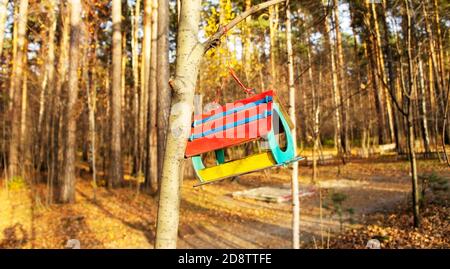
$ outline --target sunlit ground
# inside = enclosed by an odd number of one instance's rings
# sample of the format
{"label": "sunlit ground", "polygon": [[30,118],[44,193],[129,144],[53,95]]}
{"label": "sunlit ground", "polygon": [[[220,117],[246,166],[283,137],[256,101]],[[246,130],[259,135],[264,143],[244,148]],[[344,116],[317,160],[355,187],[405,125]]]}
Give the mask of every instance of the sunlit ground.
{"label": "sunlit ground", "polygon": [[[427,190],[424,229],[416,231],[410,228],[412,219],[407,206],[410,200],[411,182],[409,175],[409,165],[407,161],[371,161],[356,160],[345,165],[327,165],[319,167],[319,176],[317,184],[311,184],[311,168],[300,166],[300,188],[315,188],[315,194],[301,199],[301,238],[303,247],[318,248],[343,247],[364,247],[366,238],[379,236],[385,247],[449,247],[449,229],[448,190],[443,193]],[[32,190],[26,185],[16,186],[8,191],[2,186],[0,192],[0,248],[64,248],[68,239],[79,239],[82,248],[152,248],[155,235],[156,199],[144,194],[136,195],[136,188],[132,186],[112,191],[100,187],[97,191],[97,201],[92,201],[93,191],[89,175],[85,174],[77,180],[76,204],[70,205],[46,204],[46,189],[43,184]],[[189,178],[183,182],[178,248],[289,248],[291,235],[291,211],[289,203],[276,204],[246,199],[235,199],[231,197],[231,192],[262,186],[286,186],[290,181],[290,170],[277,168],[244,176],[232,182],[228,180],[215,184],[194,188],[195,181]],[[448,182],[450,177],[450,169],[436,160],[419,160],[420,176],[434,175]],[[340,204],[334,203],[332,197],[342,197]],[[404,238],[398,242],[394,239],[396,233]],[[337,213],[338,206],[343,210],[341,215]],[[439,195],[439,205],[433,203]],[[415,237],[420,244],[413,243]],[[387,223],[393,227],[385,227]]]}

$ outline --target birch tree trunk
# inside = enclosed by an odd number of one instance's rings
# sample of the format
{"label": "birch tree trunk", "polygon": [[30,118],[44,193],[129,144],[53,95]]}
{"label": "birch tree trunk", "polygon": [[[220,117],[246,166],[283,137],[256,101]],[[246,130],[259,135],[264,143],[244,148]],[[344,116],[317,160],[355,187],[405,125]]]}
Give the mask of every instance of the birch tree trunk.
{"label": "birch tree trunk", "polygon": [[269,8],[270,26],[270,53],[271,75],[271,86],[273,89],[278,81],[277,64],[276,60],[277,56],[277,54],[276,37],[278,29],[278,20],[277,22],[278,14],[278,10],[277,6],[272,6]]}
{"label": "birch tree trunk", "polygon": [[171,106],[166,144],[166,150],[164,156],[157,224],[155,248],[176,248],[177,240],[179,217],[180,194],[182,182],[181,172],[184,159],[184,153],[190,129],[189,127],[193,110],[193,104],[194,94],[200,61],[204,52],[203,47],[198,40],[201,4],[202,0],[181,0],[181,10],[177,41],[177,53],[176,74],[174,79],[169,82],[174,92]]}
{"label": "birch tree trunk", "polygon": [[7,10],[8,0],[0,0],[0,58],[2,54],[2,53],[4,38],[5,29],[7,14]]}
{"label": "birch tree trunk", "polygon": [[155,248],[176,248],[179,219],[179,209],[181,196],[182,178],[184,159],[184,154],[190,130],[193,108],[194,94],[201,60],[204,54],[218,43],[225,32],[231,29],[248,16],[258,11],[278,3],[284,2],[286,0],[275,0],[264,2],[235,18],[226,26],[221,28],[204,43],[200,43],[198,39],[201,7],[201,0],[182,0],[180,19],[177,38],[177,59],[175,76],[169,83],[173,91],[169,120],[168,133],[166,139],[166,150],[164,156],[158,213]]}
{"label": "birch tree trunk", "polygon": [[113,0],[112,5],[113,38],[112,39],[112,65],[111,110],[111,149],[110,176],[108,184],[108,187],[116,187],[121,183],[123,170],[122,169],[121,138],[121,124],[122,120],[121,109],[121,95],[122,51],[122,38],[121,27],[122,5],[122,0]]}
{"label": "birch tree trunk", "polygon": [[75,200],[75,169],[76,147],[76,133],[77,123],[75,105],[77,98],[79,88],[78,75],[80,36],[81,4],[81,0],[70,0],[71,7],[70,24],[71,28],[70,45],[70,56],[68,92],[67,96],[65,113],[64,113],[67,124],[64,135],[65,137],[64,157],[62,181],[60,195],[60,203],[73,203]]}
{"label": "birch tree trunk", "polygon": [[[250,84],[251,61],[251,20],[252,20],[251,16],[250,16],[246,18],[243,34],[244,32],[245,36],[243,39],[243,58],[244,72],[246,77],[247,85]],[[245,0],[244,5],[245,3],[245,10],[249,10],[250,9],[252,4],[252,0]]]}
{"label": "birch tree trunk", "polygon": [[[291,14],[290,6],[288,1],[286,5],[286,42],[288,58],[288,70],[289,104],[289,114],[294,125],[292,133],[295,152],[295,156],[297,152],[296,120],[296,93],[294,75],[294,60],[292,44],[292,37]],[[300,249],[300,207],[299,194],[298,171],[298,162],[293,162],[293,168],[291,182],[292,204],[292,245],[294,249]]]}
{"label": "birch tree trunk", "polygon": [[21,128],[21,118],[20,116],[22,108],[22,88],[24,68],[23,63],[24,63],[23,58],[26,57],[25,45],[26,41],[27,21],[28,13],[28,0],[20,0],[19,5],[19,11],[18,16],[14,18],[18,20],[17,27],[18,27],[17,34],[17,51],[14,57],[14,63],[15,67],[12,74],[11,81],[11,89],[13,93],[13,99],[11,111],[11,135],[9,151],[9,164],[8,169],[9,173],[8,177],[13,177],[19,174],[18,168],[19,160],[19,146],[21,140],[20,136]]}
{"label": "birch tree trunk", "polygon": [[420,103],[419,105],[420,109],[420,115],[422,122],[422,128],[421,128],[424,145],[425,152],[427,153],[431,152],[430,143],[430,138],[427,117],[428,117],[426,100],[425,83],[424,78],[423,63],[421,58],[419,58],[419,74],[418,74],[420,94],[420,99],[419,97]]}

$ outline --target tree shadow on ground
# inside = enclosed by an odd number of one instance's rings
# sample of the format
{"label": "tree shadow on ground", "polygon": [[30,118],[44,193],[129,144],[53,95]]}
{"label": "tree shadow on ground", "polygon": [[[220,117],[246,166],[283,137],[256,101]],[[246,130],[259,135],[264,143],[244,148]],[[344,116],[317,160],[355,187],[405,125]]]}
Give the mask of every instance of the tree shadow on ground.
{"label": "tree shadow on ground", "polygon": [[122,218],[114,214],[99,202],[98,201],[94,201],[91,199],[84,193],[78,190],[79,194],[86,199],[86,201],[100,209],[105,215],[111,218],[115,219],[119,221],[128,227],[141,232],[144,234],[148,243],[153,245],[155,237],[155,228],[154,230],[155,223],[147,220],[135,221],[129,221]]}

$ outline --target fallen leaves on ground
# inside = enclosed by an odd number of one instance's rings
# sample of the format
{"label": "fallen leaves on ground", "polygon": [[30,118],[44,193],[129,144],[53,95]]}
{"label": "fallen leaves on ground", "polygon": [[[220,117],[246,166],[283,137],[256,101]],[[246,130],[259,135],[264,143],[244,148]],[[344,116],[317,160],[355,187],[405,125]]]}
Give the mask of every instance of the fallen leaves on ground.
{"label": "fallen leaves on ground", "polygon": [[371,239],[377,239],[381,244],[381,248],[394,248],[398,249],[407,248],[450,248],[450,209],[448,205],[436,204],[431,204],[426,207],[422,213],[421,228],[413,228],[413,221],[412,214],[404,209],[399,212],[390,214],[388,217],[383,213],[378,213],[372,216],[367,222],[368,224],[357,229],[350,229],[337,236],[331,240],[330,248],[358,248],[356,249],[366,248],[367,242]]}

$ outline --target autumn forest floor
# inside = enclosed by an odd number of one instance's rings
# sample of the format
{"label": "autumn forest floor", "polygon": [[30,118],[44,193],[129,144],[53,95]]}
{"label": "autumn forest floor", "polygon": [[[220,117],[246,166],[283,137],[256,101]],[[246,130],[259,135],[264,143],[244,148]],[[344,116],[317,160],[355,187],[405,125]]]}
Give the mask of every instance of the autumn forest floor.
{"label": "autumn forest floor", "polygon": [[[317,184],[310,183],[311,168],[300,166],[300,189],[314,190],[314,195],[301,197],[301,233],[302,247],[315,248],[364,248],[368,239],[375,238],[381,241],[382,247],[395,248],[450,248],[450,227],[449,190],[432,187],[437,178],[446,185],[450,179],[450,168],[436,160],[422,160],[418,161],[421,178],[430,178],[424,200],[422,228],[412,229],[412,215],[409,210],[411,187],[408,162],[378,159],[368,160],[355,160],[344,165],[325,165],[319,167],[319,176]],[[0,248],[64,248],[68,239],[79,239],[82,248],[153,248],[157,205],[156,199],[146,194],[137,195],[134,186],[109,191],[104,188],[98,188],[95,202],[93,198],[93,189],[88,176],[78,177],[76,188],[76,203],[71,205],[46,204],[44,185],[31,189],[26,186],[8,190],[0,184]],[[195,181],[191,178],[183,181],[178,248],[289,248],[291,235],[291,208],[289,203],[271,203],[246,199],[236,199],[231,196],[232,192],[262,186],[286,187],[290,183],[289,169],[273,169],[265,172],[250,174],[233,181],[227,180],[216,184],[193,188]]]}

